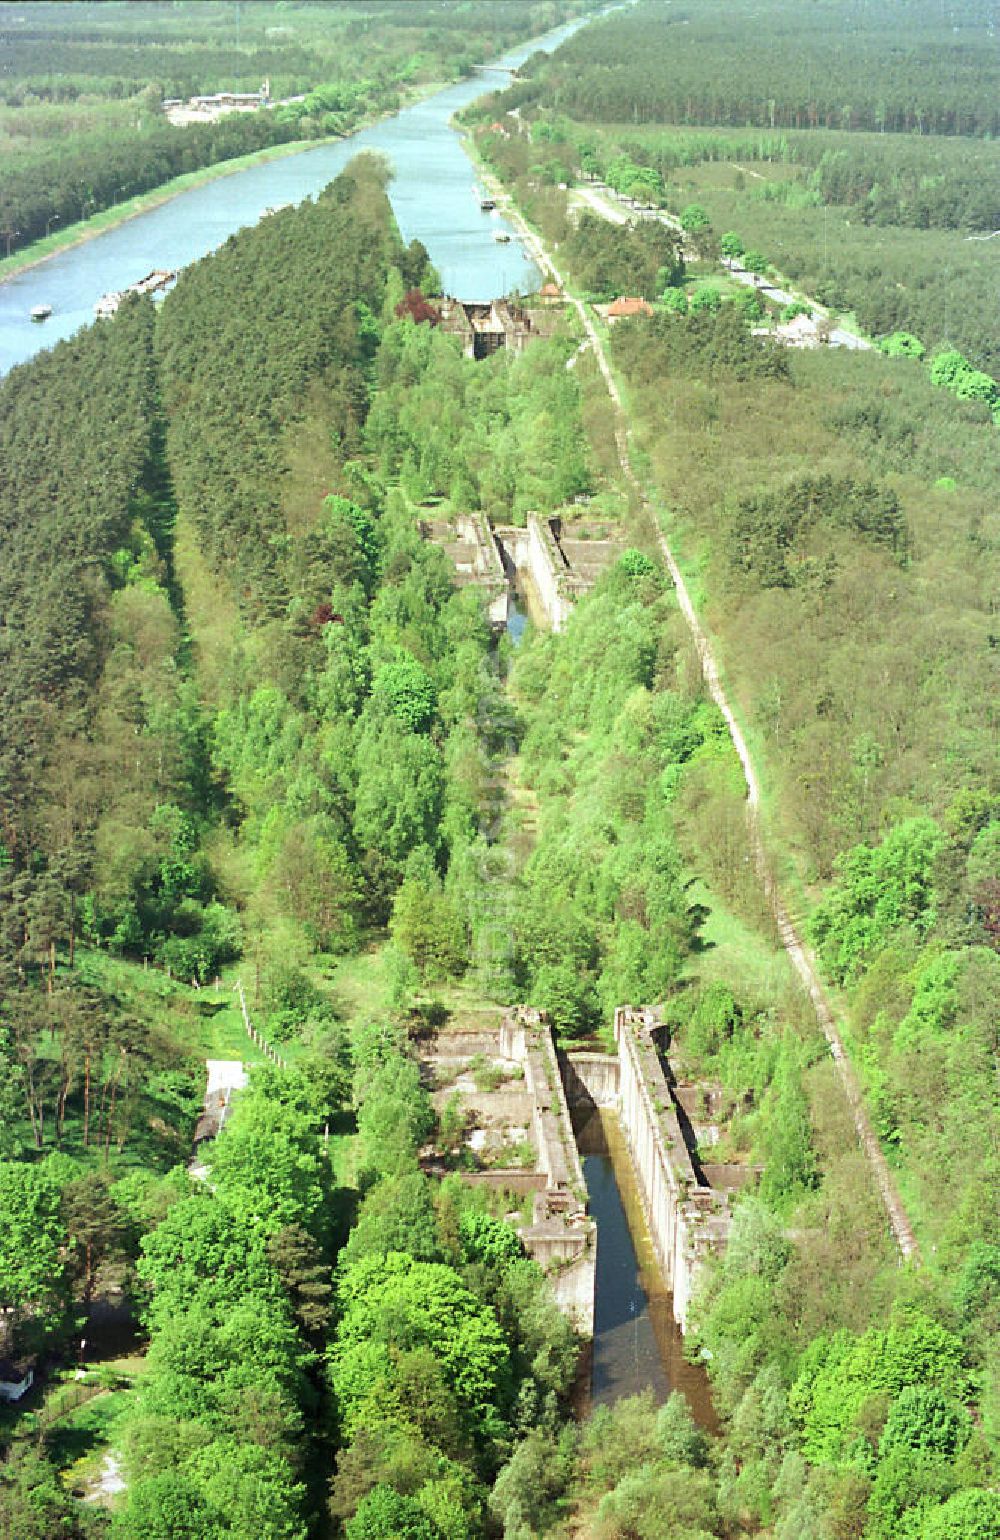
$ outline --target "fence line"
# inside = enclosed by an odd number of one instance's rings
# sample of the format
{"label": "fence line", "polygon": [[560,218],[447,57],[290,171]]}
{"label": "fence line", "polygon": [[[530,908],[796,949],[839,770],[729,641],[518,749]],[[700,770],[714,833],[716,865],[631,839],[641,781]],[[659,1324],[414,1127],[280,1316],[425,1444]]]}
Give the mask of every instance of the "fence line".
{"label": "fence line", "polygon": [[247,1007],[242,981],[238,978],[235,988],[238,994],[240,1007],[246,1031],[251,1040],[261,1051],[265,1056],[278,1066],[284,1069],[288,1068],[287,1060],[282,1056],[276,1050],[253,1025]]}

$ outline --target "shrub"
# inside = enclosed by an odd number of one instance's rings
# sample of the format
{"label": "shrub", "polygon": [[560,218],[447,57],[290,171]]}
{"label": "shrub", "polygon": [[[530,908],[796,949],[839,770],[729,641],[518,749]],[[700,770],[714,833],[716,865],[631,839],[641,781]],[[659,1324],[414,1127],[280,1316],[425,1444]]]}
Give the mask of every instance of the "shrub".
{"label": "shrub", "polygon": [[905,331],[896,331],[880,341],[879,346],[882,352],[891,357],[909,357],[920,358],[924,356],[926,350],[923,343],[912,334]]}

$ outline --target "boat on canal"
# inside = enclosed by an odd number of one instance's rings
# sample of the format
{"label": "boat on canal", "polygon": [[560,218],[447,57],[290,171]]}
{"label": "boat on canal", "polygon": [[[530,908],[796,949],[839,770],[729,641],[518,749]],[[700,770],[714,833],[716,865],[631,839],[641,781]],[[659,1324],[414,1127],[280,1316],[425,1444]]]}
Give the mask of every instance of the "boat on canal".
{"label": "boat on canal", "polygon": [[53,309],[51,305],[47,304],[39,304],[32,307],[29,313],[32,321],[41,322],[49,318],[53,313]]}

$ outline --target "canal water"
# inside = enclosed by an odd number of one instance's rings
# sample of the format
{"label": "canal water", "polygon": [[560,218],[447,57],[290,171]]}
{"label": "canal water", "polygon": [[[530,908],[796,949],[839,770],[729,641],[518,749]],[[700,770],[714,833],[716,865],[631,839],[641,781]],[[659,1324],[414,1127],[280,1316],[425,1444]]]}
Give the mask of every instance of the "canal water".
{"label": "canal water", "polygon": [[[387,155],[395,174],[389,192],[404,241],[422,240],[447,292],[468,300],[490,298],[516,288],[526,292],[538,285],[539,271],[524,253],[513,226],[499,216],[481,212],[474,169],[450,120],[452,115],[488,91],[506,83],[503,74],[478,73],[469,80],[450,86],[349,138],[247,168],[185,192],[115,228],[60,253],[0,284],[0,374],[94,321],[93,305],[104,292],[124,289],[154,268],[180,269],[214,249],[238,229],[257,223],[265,209],[316,195],[363,149]],[[575,21],[505,53],[498,62],[515,67],[537,50],[551,51],[581,24]],[[54,315],[43,324],[30,321],[31,308],[48,304]],[[500,229],[513,236],[507,245],[493,239]]]}
{"label": "canal water", "polygon": [[591,1372],[591,1403],[609,1403],[650,1388],[659,1403],[675,1390],[684,1394],[700,1427],[717,1432],[718,1423],[704,1369],[686,1361],[682,1334],[673,1316],[673,1303],[654,1254],[631,1161],[615,1114],[596,1111],[576,1117],[575,1128],[589,1196],[589,1210],[597,1225],[595,1316]]}

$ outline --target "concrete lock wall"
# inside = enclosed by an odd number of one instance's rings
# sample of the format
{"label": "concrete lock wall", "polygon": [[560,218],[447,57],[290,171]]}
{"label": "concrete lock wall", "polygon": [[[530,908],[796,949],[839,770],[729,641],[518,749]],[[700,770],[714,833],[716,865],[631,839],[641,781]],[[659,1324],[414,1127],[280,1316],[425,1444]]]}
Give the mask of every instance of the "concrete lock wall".
{"label": "concrete lock wall", "polygon": [[474,569],[476,584],[483,589],[491,626],[498,629],[505,627],[508,619],[510,586],[500,553],[485,516],[476,510],[456,517],[455,528],[460,537],[475,548]]}
{"label": "concrete lock wall", "polygon": [[566,1097],[570,1107],[592,1107],[617,1110],[620,1094],[620,1063],[618,1058],[604,1054],[588,1052],[569,1052],[559,1057]]}
{"label": "concrete lock wall", "polygon": [[651,1033],[656,1025],[655,1013],[623,1007],[615,1012],[615,1035],[619,1050],[621,1126],[636,1172],[649,1230],[657,1257],[673,1299],[674,1315],[682,1330],[686,1330],[691,1297],[706,1255],[724,1245],[728,1229],[728,1208],[724,1198],[700,1184],[686,1146],[669,1087]]}
{"label": "concrete lock wall", "polygon": [[551,528],[550,521],[535,513],[528,513],[526,528],[496,526],[494,533],[504,569],[509,575],[526,574],[537,596],[547,623],[552,631],[557,632],[564,628],[578,591],[585,591],[589,585],[576,582],[571,574]]}
{"label": "concrete lock wall", "polygon": [[572,605],[563,591],[562,578],[568,574],[565,562],[553,536],[549,523],[535,514],[529,514],[527,519],[528,539],[528,565],[531,576],[545,609],[553,632],[559,632],[564,628]]}
{"label": "concrete lock wall", "polygon": [[524,1066],[525,1088],[533,1103],[532,1132],[537,1155],[536,1170],[544,1175],[544,1188],[535,1192],[532,1222],[518,1229],[526,1249],[548,1275],[557,1301],[582,1333],[593,1335],[596,1258],[596,1227],[586,1212],[586,1187],[550,1029],[537,1011],[522,1007],[507,1015],[501,1027],[500,1054]]}
{"label": "concrete lock wall", "polygon": [[655,1012],[622,1007],[614,1013],[617,1056],[583,1051],[557,1055],[549,1026],[538,1011],[519,1006],[502,1021],[499,1053],[524,1067],[524,1095],[530,1099],[532,1136],[537,1153],[532,1224],[519,1227],[526,1249],[548,1273],[558,1302],[580,1329],[593,1334],[596,1230],[586,1211],[586,1189],[569,1106],[617,1108],[659,1266],[673,1297],[674,1317],[686,1331],[692,1293],[706,1256],[725,1245],[729,1220],[727,1196],[702,1184],[688,1150],[671,1088],[653,1037],[658,1024]]}

